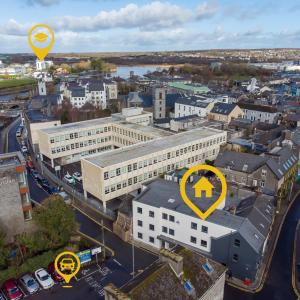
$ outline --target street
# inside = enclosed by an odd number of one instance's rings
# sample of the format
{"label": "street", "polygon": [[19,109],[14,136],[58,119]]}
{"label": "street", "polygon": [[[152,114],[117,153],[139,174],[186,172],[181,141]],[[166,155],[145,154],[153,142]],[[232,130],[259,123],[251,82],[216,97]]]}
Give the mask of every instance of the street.
{"label": "street", "polygon": [[[54,299],[63,300],[67,299],[76,300],[82,299],[88,295],[89,299],[104,299],[103,294],[103,287],[109,283],[114,283],[118,288],[131,279],[133,270],[132,254],[133,246],[123,241],[110,231],[104,229],[104,236],[105,244],[115,251],[115,256],[107,260],[101,267],[108,271],[102,273],[98,270],[92,274],[88,275],[76,282],[75,280],[72,281],[73,289],[67,289],[61,288],[59,284],[49,291],[40,291],[38,294],[30,296],[31,299]],[[102,243],[103,238],[101,226],[94,222],[79,211],[75,211],[76,220],[80,225],[80,231]],[[155,261],[158,257],[149,252],[134,247],[134,255],[135,273],[140,272]],[[32,176],[28,173],[28,182],[31,198],[36,202],[41,203],[45,198],[49,196],[47,192],[40,188]],[[18,151],[20,148],[16,135],[16,131],[20,123],[19,121],[8,131],[8,151]]]}

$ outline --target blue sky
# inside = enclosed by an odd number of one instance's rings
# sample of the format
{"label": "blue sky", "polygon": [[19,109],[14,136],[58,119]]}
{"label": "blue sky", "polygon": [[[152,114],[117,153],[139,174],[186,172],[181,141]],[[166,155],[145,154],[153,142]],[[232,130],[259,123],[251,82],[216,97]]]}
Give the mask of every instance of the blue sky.
{"label": "blue sky", "polygon": [[150,51],[211,49],[224,48],[253,48],[300,47],[300,0],[256,0],[252,1],[220,0],[153,1],[97,0],[12,0],[1,3],[0,18],[0,53],[31,52],[27,42],[27,33],[31,26],[40,23],[48,24],[53,27],[56,35],[55,43],[52,52]]}

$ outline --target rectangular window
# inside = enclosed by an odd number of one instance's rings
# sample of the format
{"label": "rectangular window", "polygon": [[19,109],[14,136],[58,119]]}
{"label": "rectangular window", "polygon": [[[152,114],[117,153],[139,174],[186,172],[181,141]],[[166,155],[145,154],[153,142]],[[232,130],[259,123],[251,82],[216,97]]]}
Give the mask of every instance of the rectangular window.
{"label": "rectangular window", "polygon": [[127,170],[129,172],[133,171],[132,170],[132,165],[128,165]]}
{"label": "rectangular window", "polygon": [[154,231],[154,227],[155,228],[153,224],[149,224],[149,230]]}
{"label": "rectangular window", "polygon": [[149,217],[155,218],[154,217],[154,211],[149,211]]}
{"label": "rectangular window", "polygon": [[137,213],[142,214],[142,208],[141,207],[137,207]]}
{"label": "rectangular window", "polygon": [[171,215],[169,215],[169,221],[174,222],[175,222],[175,217]]}
{"label": "rectangular window", "polygon": [[197,224],[193,222],[191,222],[191,229],[197,230]]}
{"label": "rectangular window", "polygon": [[235,262],[237,262],[239,258],[238,254],[233,254],[232,260]]}
{"label": "rectangular window", "polygon": [[139,239],[143,239],[143,234],[139,232],[138,233],[138,237]]}
{"label": "rectangular window", "polygon": [[203,240],[201,240],[201,246],[203,247],[207,247],[207,241]]}
{"label": "rectangular window", "polygon": [[154,237],[149,237],[149,241],[150,243],[154,243]]}
{"label": "rectangular window", "polygon": [[235,239],[234,242],[234,246],[239,247],[240,247],[240,240],[239,239]]}
{"label": "rectangular window", "polygon": [[109,177],[108,173],[109,174],[108,172],[104,172],[104,180],[107,180]]}
{"label": "rectangular window", "polygon": [[196,244],[197,242],[197,241],[196,237],[192,236],[190,238],[190,242]]}
{"label": "rectangular window", "polygon": [[168,219],[168,215],[166,213],[162,213],[162,217],[165,221],[166,220]]}
{"label": "rectangular window", "polygon": [[202,226],[201,232],[202,231],[204,233],[208,233],[208,227],[206,226]]}
{"label": "rectangular window", "polygon": [[137,220],[137,223],[139,227],[143,227],[143,221],[139,220]]}
{"label": "rectangular window", "polygon": [[122,169],[118,168],[116,170],[116,174],[118,177],[121,173],[121,170]]}
{"label": "rectangular window", "polygon": [[175,232],[174,229],[169,229],[169,234],[173,236],[174,236]]}
{"label": "rectangular window", "polygon": [[162,226],[162,232],[167,233],[168,232],[168,228],[164,226]]}

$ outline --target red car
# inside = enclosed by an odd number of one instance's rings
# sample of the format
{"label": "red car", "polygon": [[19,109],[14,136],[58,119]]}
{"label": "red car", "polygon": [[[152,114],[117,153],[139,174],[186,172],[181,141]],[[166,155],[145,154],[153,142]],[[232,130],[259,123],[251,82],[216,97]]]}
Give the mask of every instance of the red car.
{"label": "red car", "polygon": [[8,279],[7,282],[6,280],[2,286],[2,288],[3,292],[7,299],[12,300],[18,300],[22,298],[23,298],[24,295],[23,294],[17,285],[17,283],[15,279]]}
{"label": "red car", "polygon": [[62,276],[57,273],[55,269],[54,262],[52,262],[49,264],[47,269],[53,280],[57,282],[60,282],[64,280]]}

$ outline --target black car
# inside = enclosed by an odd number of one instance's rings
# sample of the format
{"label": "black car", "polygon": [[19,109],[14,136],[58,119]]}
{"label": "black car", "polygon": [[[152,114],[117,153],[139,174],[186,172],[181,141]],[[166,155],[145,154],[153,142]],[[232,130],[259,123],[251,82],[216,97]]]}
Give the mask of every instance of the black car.
{"label": "black car", "polygon": [[39,173],[34,169],[30,169],[30,172],[33,177],[33,178],[37,180],[37,179],[39,175]]}

